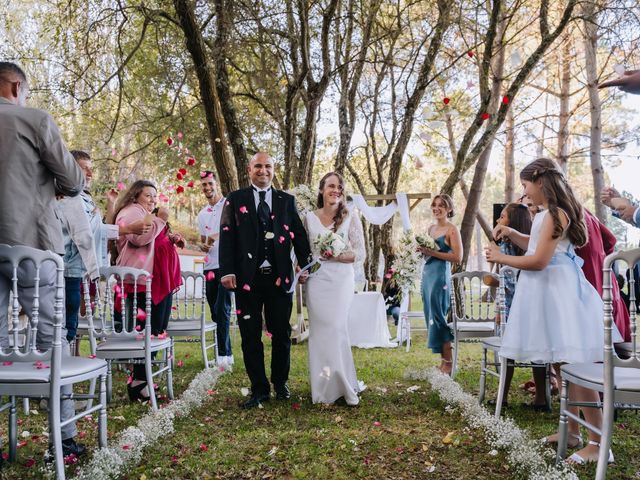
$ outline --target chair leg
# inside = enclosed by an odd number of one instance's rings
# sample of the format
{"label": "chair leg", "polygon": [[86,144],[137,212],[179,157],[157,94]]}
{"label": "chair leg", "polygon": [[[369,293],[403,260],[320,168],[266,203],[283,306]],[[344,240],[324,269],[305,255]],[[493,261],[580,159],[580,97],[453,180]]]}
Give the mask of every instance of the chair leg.
{"label": "chair leg", "polygon": [[27,416],[30,414],[30,402],[29,398],[23,398],[23,407],[24,415]]}
{"label": "chair leg", "polygon": [[454,334],[454,338],[452,354],[452,362],[451,378],[454,379],[457,373],[457,366],[458,360],[457,362],[458,352],[458,339],[457,335]]}
{"label": "chair leg", "polygon": [[[612,433],[614,421],[615,404],[613,398],[607,399],[607,392],[605,389],[605,393],[602,424],[599,453],[596,474],[596,480],[606,480],[609,456],[612,440]],[[609,392],[612,397],[614,392]]]}
{"label": "chair leg", "polygon": [[479,405],[483,403],[485,395],[486,381],[487,355],[487,349],[483,347],[483,350],[481,360],[481,367],[480,380],[479,393],[478,397]]}
{"label": "chair leg", "polygon": [[562,379],[559,425],[558,432],[558,439],[556,459],[557,463],[561,462],[566,456],[567,452],[568,430],[568,418],[567,413],[568,405],[569,383],[566,379]]}
{"label": "chair leg", "polygon": [[172,363],[170,358],[174,357],[174,345],[172,339],[171,347],[165,351],[164,355],[167,360],[166,365],[168,369],[167,372],[167,395],[170,400],[174,400],[173,381],[173,372]]}
{"label": "chair leg", "polygon": [[16,397],[11,396],[10,399],[11,405],[9,415],[9,462],[15,462],[17,458],[17,408]]}
{"label": "chair leg", "polygon": [[[98,420],[99,432],[99,445],[101,449],[107,446],[107,406],[106,408],[107,400],[107,392],[106,388],[107,375],[100,375],[100,380],[99,395],[100,399],[101,407]],[[92,381],[93,385],[95,385],[95,381]]]}
{"label": "chair leg", "polygon": [[145,358],[145,370],[148,392],[149,390],[149,395],[152,408],[154,411],[158,410],[156,395],[154,384],[153,372],[152,363],[150,358]]}
{"label": "chair leg", "polygon": [[111,360],[107,360],[107,383],[106,388],[107,386],[106,394],[107,402],[111,404],[112,396],[112,365]]}
{"label": "chair leg", "polygon": [[57,392],[53,388],[49,400],[49,419],[49,437],[53,446],[53,450],[55,463],[56,478],[60,480],[64,480],[65,476],[64,463],[62,448],[62,444],[60,420],[61,407],[60,390],[58,387]]}
{"label": "chair leg", "polygon": [[504,395],[506,386],[506,381],[508,366],[508,361],[506,357],[500,357],[500,366],[499,368],[500,374],[496,401],[495,418],[499,418],[501,414],[501,411],[504,399]]}
{"label": "chair leg", "polygon": [[204,368],[206,369],[210,368],[207,351],[207,340],[206,336],[208,332],[204,331],[201,333],[200,342],[201,350],[204,364]]}

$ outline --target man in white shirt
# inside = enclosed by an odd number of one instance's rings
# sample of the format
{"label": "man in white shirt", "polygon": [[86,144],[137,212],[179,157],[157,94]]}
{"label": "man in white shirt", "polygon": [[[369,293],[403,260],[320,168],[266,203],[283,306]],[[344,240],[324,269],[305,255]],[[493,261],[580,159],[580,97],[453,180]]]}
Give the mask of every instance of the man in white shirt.
{"label": "man in white shirt", "polygon": [[233,358],[229,333],[231,298],[231,293],[220,284],[219,263],[219,247],[218,243],[220,227],[220,221],[225,199],[220,193],[217,184],[215,174],[211,171],[203,171],[201,175],[201,185],[202,191],[208,203],[198,214],[198,227],[202,244],[200,249],[206,253],[204,270],[206,281],[206,293],[212,319],[217,325],[217,339],[219,359],[220,363],[228,365],[233,365]]}

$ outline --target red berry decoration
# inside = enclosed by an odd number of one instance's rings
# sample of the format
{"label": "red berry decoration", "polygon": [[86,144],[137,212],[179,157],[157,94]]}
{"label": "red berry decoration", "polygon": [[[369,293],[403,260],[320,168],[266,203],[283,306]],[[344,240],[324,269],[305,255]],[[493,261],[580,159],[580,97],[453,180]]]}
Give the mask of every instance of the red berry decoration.
{"label": "red berry decoration", "polygon": [[487,113],[483,113],[481,117],[483,119],[481,120],[485,120],[489,119],[489,114]]}
{"label": "red berry decoration", "polygon": [[184,192],[184,187],[180,185],[176,187],[176,193],[178,193],[179,194]]}
{"label": "red berry decoration", "polygon": [[502,101],[502,103],[506,105],[507,103],[508,105],[510,101],[508,97],[507,96],[503,96]]}
{"label": "red berry decoration", "polygon": [[190,167],[191,166],[195,165],[196,161],[195,158],[191,157],[187,159],[187,163]]}
{"label": "red berry decoration", "polygon": [[180,168],[179,171],[184,177],[187,173],[187,170],[184,168]]}
{"label": "red berry decoration", "polygon": [[189,181],[187,185],[189,188],[193,188],[194,184],[194,182],[193,181]]}
{"label": "red berry decoration", "polygon": [[183,178],[183,174],[180,172],[179,171],[176,175],[177,180],[182,180]]}
{"label": "red berry decoration", "polygon": [[474,54],[474,52],[472,51],[468,51],[467,54],[470,57],[468,58],[473,58]]}
{"label": "red berry decoration", "polygon": [[450,98],[446,97],[443,99],[443,103],[446,105],[448,105],[450,102]]}
{"label": "red berry decoration", "polygon": [[166,141],[167,141],[167,143],[170,147],[173,143],[173,139],[169,136]]}

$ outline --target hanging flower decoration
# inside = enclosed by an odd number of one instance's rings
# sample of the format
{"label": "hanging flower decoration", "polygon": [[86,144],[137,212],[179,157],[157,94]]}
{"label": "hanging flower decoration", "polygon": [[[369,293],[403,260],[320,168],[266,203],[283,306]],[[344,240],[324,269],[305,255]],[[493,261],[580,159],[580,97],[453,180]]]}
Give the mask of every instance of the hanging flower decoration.
{"label": "hanging flower decoration", "polygon": [[317,193],[314,193],[306,184],[300,184],[289,190],[287,192],[295,197],[296,206],[300,217],[306,216],[307,212],[314,211],[317,207]]}

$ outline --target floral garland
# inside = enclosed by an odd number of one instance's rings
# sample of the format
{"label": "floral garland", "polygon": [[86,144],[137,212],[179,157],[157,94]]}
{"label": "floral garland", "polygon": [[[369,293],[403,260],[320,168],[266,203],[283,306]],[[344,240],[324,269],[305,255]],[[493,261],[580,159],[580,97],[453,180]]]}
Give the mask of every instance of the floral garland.
{"label": "floral garland", "polygon": [[317,192],[312,191],[306,184],[300,184],[287,191],[287,192],[295,197],[296,205],[299,214],[301,218],[304,218],[308,212],[313,211],[317,208]]}
{"label": "floral garland", "polygon": [[113,445],[102,448],[95,452],[89,463],[79,469],[75,478],[79,480],[106,480],[123,475],[127,469],[141,461],[143,450],[174,431],[174,421],[176,417],[186,416],[194,409],[202,405],[210,394],[219,377],[225,369],[204,369],[194,377],[189,386],[180,399],[171,402],[161,409],[147,413],[139,420],[136,426],[132,426],[123,431]]}
{"label": "floral garland", "polygon": [[430,368],[422,371],[408,370],[404,373],[406,379],[428,381],[443,401],[447,403],[446,411],[452,412],[459,408],[461,414],[467,421],[472,428],[483,430],[488,445],[496,449],[506,450],[508,462],[517,470],[531,479],[538,480],[577,480],[578,476],[569,465],[563,462],[556,465],[553,461],[555,457],[555,452],[528,437],[527,433],[519,428],[511,418],[496,418],[486,410],[483,406],[478,404],[477,398],[463,391],[460,385],[448,376],[441,373],[436,368]]}

